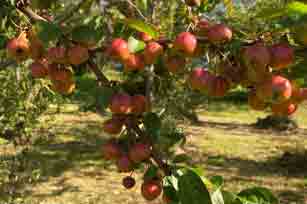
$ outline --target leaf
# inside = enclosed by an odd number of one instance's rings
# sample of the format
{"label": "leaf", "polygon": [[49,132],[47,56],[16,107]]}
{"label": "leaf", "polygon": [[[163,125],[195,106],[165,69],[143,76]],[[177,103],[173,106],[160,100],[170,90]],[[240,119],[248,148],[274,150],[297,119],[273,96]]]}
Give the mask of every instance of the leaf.
{"label": "leaf", "polygon": [[100,39],[102,35],[102,33],[97,31],[94,27],[86,25],[82,25],[77,27],[72,30],[72,39],[75,41],[88,44],[93,44],[97,43]]}
{"label": "leaf", "polygon": [[167,186],[163,188],[163,194],[173,202],[171,203],[178,203],[179,201],[178,195],[177,192],[173,186]]}
{"label": "leaf", "polygon": [[250,202],[258,204],[277,204],[278,202],[277,198],[272,194],[272,192],[265,188],[259,187],[255,187],[253,188],[247,189],[240,192],[238,195],[240,198],[240,199],[244,201],[244,204],[250,203]]}
{"label": "leaf", "polygon": [[182,175],[179,179],[178,185],[179,187],[179,198],[182,204],[212,204],[212,203],[209,192],[200,177],[194,172],[190,170],[187,170],[184,175]]}
{"label": "leaf", "polygon": [[161,120],[157,114],[153,113],[147,113],[144,117],[144,125],[147,132],[151,137],[155,140],[159,137],[162,124]]}
{"label": "leaf", "polygon": [[130,52],[134,53],[138,52],[142,50],[144,50],[144,49],[146,45],[143,41],[138,40],[131,36],[128,39],[128,47]]}
{"label": "leaf", "polygon": [[153,165],[149,167],[145,173],[143,177],[144,177],[144,180],[150,180],[156,177],[159,169],[155,166]]}
{"label": "leaf", "polygon": [[173,158],[173,163],[181,163],[193,160],[191,158],[191,157],[186,154],[182,153],[184,154],[180,154],[176,155],[174,159]]}
{"label": "leaf", "polygon": [[39,38],[44,44],[46,47],[51,41],[55,41],[62,36],[62,32],[59,26],[50,22],[40,21],[38,21],[34,26],[37,33],[37,35]]}
{"label": "leaf", "polygon": [[211,197],[212,201],[213,204],[224,204],[224,199],[221,191],[220,190],[219,188],[218,190],[217,190],[213,193]]}
{"label": "leaf", "polygon": [[233,13],[234,9],[233,0],[223,0],[223,2],[226,8],[228,16],[231,16]]}
{"label": "leaf", "polygon": [[126,19],[125,22],[126,25],[133,29],[137,30],[137,31],[146,33],[152,37],[154,38],[158,38],[159,37],[159,33],[150,25],[147,24],[140,20],[132,19]]}
{"label": "leaf", "polygon": [[110,102],[111,98],[114,93],[113,89],[112,89],[108,87],[99,87],[97,90],[97,102],[100,106],[102,109],[106,109],[108,106]]}
{"label": "leaf", "polygon": [[2,35],[0,35],[0,49],[1,49],[5,48],[7,40],[6,36]]}
{"label": "leaf", "polygon": [[300,15],[303,16],[301,15],[306,15],[307,13],[307,4],[305,4],[301,2],[297,1],[293,1],[288,4],[286,9],[289,15],[290,14]]}
{"label": "leaf", "polygon": [[217,188],[221,188],[223,186],[224,182],[224,181],[223,177],[219,176],[212,176],[214,177],[210,178],[211,183]]}
{"label": "leaf", "polygon": [[221,193],[222,191],[223,198],[224,200],[224,204],[240,204],[236,201],[238,201],[236,198],[238,197],[234,194],[230,192],[222,190]]}

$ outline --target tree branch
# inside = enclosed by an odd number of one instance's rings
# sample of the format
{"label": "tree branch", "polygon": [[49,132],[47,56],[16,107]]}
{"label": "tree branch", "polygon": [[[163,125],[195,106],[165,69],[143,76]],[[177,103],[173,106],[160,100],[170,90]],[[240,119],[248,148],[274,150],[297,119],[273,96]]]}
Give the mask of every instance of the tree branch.
{"label": "tree branch", "polygon": [[110,82],[107,78],[101,71],[98,67],[96,63],[91,59],[89,59],[88,64],[90,68],[94,73],[96,76],[98,81],[100,82],[99,85],[106,86],[110,86]]}
{"label": "tree branch", "polygon": [[17,0],[15,6],[16,4],[16,8],[29,18],[30,18],[31,23],[34,23],[36,21],[48,21],[48,20],[35,13],[29,6],[29,2],[26,2],[22,0]]}

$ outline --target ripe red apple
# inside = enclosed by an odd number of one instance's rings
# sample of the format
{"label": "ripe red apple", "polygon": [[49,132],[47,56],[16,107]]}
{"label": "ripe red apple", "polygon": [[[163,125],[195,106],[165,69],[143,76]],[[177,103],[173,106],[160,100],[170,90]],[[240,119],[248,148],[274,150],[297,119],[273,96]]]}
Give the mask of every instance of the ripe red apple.
{"label": "ripe red apple", "polygon": [[209,91],[208,90],[208,85],[210,80],[214,78],[213,77],[212,75],[206,68],[198,67],[193,70],[189,77],[189,83],[191,87],[193,90],[197,90],[205,92]]}
{"label": "ripe red apple", "polygon": [[256,88],[256,93],[259,98],[267,102],[278,104],[288,100],[291,97],[292,93],[292,86],[289,80],[281,76],[277,75],[273,75],[271,78],[259,84]]}
{"label": "ripe red apple", "polygon": [[144,70],[145,66],[144,61],[140,55],[134,54],[130,54],[128,58],[123,61],[125,66],[124,67],[124,71],[129,72],[129,71]]}
{"label": "ripe red apple", "polygon": [[210,22],[206,19],[202,19],[197,23],[197,27],[196,30],[197,28],[197,33],[202,36],[206,35],[210,27]]}
{"label": "ripe red apple", "polygon": [[227,92],[230,88],[230,85],[228,81],[224,78],[220,76],[214,76],[210,81],[209,79],[208,88],[208,95],[214,97],[221,97],[225,96]]}
{"label": "ripe red apple", "polygon": [[174,48],[177,50],[181,51],[185,54],[190,55],[192,55],[196,49],[197,45],[197,41],[196,37],[192,34],[188,32],[183,32],[179,34],[175,40],[174,44]]}
{"label": "ripe red apple", "polygon": [[269,64],[271,59],[271,55],[270,51],[266,46],[261,43],[256,43],[256,44],[243,48],[242,56],[244,62],[247,67],[251,67],[255,69],[255,70],[264,68]]}
{"label": "ripe red apple", "polygon": [[31,29],[28,33],[28,36],[30,44],[30,54],[32,59],[37,60],[43,57],[45,50],[43,44],[43,43],[38,37],[36,33],[32,30]]}
{"label": "ripe red apple", "polygon": [[165,62],[165,66],[169,72],[170,72],[174,74],[178,73],[184,70],[185,64],[186,66],[186,62],[185,58],[175,57],[166,57]]}
{"label": "ripe red apple", "polygon": [[153,38],[148,34],[144,32],[139,32],[139,37],[142,41],[147,42],[151,41]]}
{"label": "ripe red apple", "polygon": [[256,92],[255,90],[251,90],[248,95],[248,103],[250,107],[254,110],[258,111],[262,111],[266,109],[266,103],[262,100],[257,97]]}
{"label": "ripe red apple", "polygon": [[245,79],[246,75],[246,71],[243,66],[237,65],[233,65],[228,63],[224,63],[219,66],[218,71],[220,75],[220,76],[224,77],[227,81],[236,85],[240,83]]}
{"label": "ripe red apple", "polygon": [[67,55],[67,51],[65,47],[52,47],[48,49],[47,56],[48,60],[53,63],[66,64],[68,61]]}
{"label": "ripe red apple", "polygon": [[293,63],[294,59],[294,50],[289,45],[285,44],[277,44],[270,47],[271,55],[271,64],[270,62],[271,67],[272,67],[276,69],[281,69],[286,67]]}
{"label": "ripe red apple", "polygon": [[201,4],[201,0],[185,0],[185,3],[189,6],[200,6]]}
{"label": "ripe red apple", "polygon": [[120,172],[129,172],[133,170],[133,164],[132,162],[127,155],[123,155],[117,160],[116,164],[119,171]]}
{"label": "ripe red apple", "polygon": [[26,33],[22,33],[17,37],[12,39],[7,42],[6,49],[8,57],[15,59],[17,61],[22,61],[29,57],[30,53],[30,44],[27,38],[27,37]]}
{"label": "ripe red apple", "polygon": [[128,176],[124,178],[122,182],[122,184],[126,189],[130,189],[134,187],[136,183],[135,179],[133,177],[129,176]]}
{"label": "ripe red apple", "polygon": [[218,43],[227,42],[231,40],[232,38],[232,30],[230,28],[223,24],[216,24],[208,28],[207,35],[208,40],[212,43]]}
{"label": "ripe red apple", "polygon": [[132,96],[131,101],[132,101],[132,105],[131,112],[135,114],[139,114],[137,115],[144,113],[146,110],[146,100],[145,96],[141,95],[134,95],[136,96]]}
{"label": "ripe red apple", "polygon": [[48,74],[48,64],[47,66],[44,62],[40,61],[34,61],[30,66],[31,74],[33,78],[42,78],[47,76]]}
{"label": "ripe red apple", "polygon": [[74,81],[71,79],[64,81],[58,81],[60,80],[56,81],[52,80],[52,85],[51,89],[63,95],[68,95],[72,93],[75,89],[76,85]]}
{"label": "ripe red apple", "polygon": [[130,54],[130,52],[128,48],[128,44],[125,40],[120,38],[117,38],[113,40],[111,46],[108,51],[109,51],[109,54],[116,59],[123,60],[127,60],[129,58]]}
{"label": "ripe red apple", "polygon": [[271,110],[272,108],[272,112],[274,115],[283,116],[289,116],[295,113],[298,107],[297,104],[293,103],[291,100],[284,102],[280,104],[272,104]]}
{"label": "ripe red apple", "polygon": [[131,160],[132,161],[136,163],[139,163],[150,158],[151,154],[151,146],[147,144],[141,143],[136,143],[136,144],[131,147],[130,146],[129,153],[129,157]]}
{"label": "ripe red apple", "polygon": [[111,140],[102,145],[102,151],[104,159],[109,160],[117,160],[123,153],[120,146],[116,141],[112,140]]}
{"label": "ripe red apple", "polygon": [[112,113],[125,114],[127,114],[131,112],[132,106],[132,98],[130,95],[122,93],[118,93],[118,94],[113,95],[111,99],[111,103],[110,103],[109,107]]}
{"label": "ripe red apple", "polygon": [[111,118],[113,119],[106,120],[103,124],[103,129],[105,133],[106,131],[106,133],[115,135],[120,133],[121,132],[123,127],[123,123],[119,120],[115,119],[117,118]]}
{"label": "ripe red apple", "polygon": [[157,198],[158,198],[162,191],[162,186],[160,181],[156,180],[151,180],[147,181],[144,181],[144,182],[141,187],[141,191],[142,195],[146,200],[151,201]]}
{"label": "ripe red apple", "polygon": [[48,67],[48,74],[51,80],[56,81],[68,81],[72,80],[72,72],[68,69],[65,68],[58,64],[49,64]]}
{"label": "ripe red apple", "polygon": [[68,57],[70,64],[77,65],[79,65],[85,62],[89,59],[89,53],[87,48],[83,47],[80,45],[76,45],[68,49]]}
{"label": "ripe red apple", "polygon": [[161,56],[163,52],[163,48],[159,43],[155,42],[149,42],[146,46],[144,52],[144,59],[146,64],[154,64],[159,56]]}

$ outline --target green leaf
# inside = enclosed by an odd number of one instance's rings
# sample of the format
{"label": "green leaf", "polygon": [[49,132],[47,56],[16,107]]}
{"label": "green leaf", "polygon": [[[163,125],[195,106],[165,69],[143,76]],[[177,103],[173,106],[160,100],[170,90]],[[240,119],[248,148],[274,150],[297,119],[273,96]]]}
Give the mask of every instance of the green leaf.
{"label": "green leaf", "polygon": [[144,118],[144,125],[147,132],[151,137],[155,140],[159,137],[162,124],[161,120],[157,114],[153,113],[147,113]]}
{"label": "green leaf", "polygon": [[173,163],[181,163],[193,160],[191,158],[191,157],[186,154],[182,153],[184,154],[180,154],[176,155],[174,159],[173,158]]}
{"label": "green leaf", "polygon": [[155,166],[153,165],[149,167],[145,173],[143,177],[144,177],[144,180],[150,180],[156,177],[159,169]]}
{"label": "green leaf", "polygon": [[307,4],[301,3],[303,2],[295,1],[293,2],[291,2],[288,4],[286,9],[287,9],[288,14],[302,15],[306,15],[307,13]]}
{"label": "green leaf", "polygon": [[239,204],[237,199],[236,200],[237,196],[235,194],[227,191],[222,190],[222,192],[221,190],[223,196],[224,202],[224,204]]}
{"label": "green leaf", "polygon": [[212,201],[213,204],[225,204],[224,201],[224,199],[221,191],[220,190],[219,188],[218,190],[214,191],[214,192],[211,197]]}
{"label": "green leaf", "polygon": [[194,172],[190,170],[187,170],[184,175],[182,175],[179,179],[178,185],[179,187],[179,198],[182,204],[212,204],[212,203],[209,192],[200,177]]}
{"label": "green leaf", "polygon": [[51,41],[55,41],[62,36],[62,32],[59,26],[50,22],[40,21],[39,21],[34,25],[35,27],[35,29],[39,38],[44,44],[46,47]]}
{"label": "green leaf", "polygon": [[106,109],[108,106],[110,102],[111,98],[114,93],[113,89],[112,89],[108,87],[99,87],[97,90],[97,101],[99,105],[100,103],[100,107],[103,109]]}
{"label": "green leaf", "polygon": [[177,192],[173,186],[167,186],[163,188],[163,194],[167,196],[173,203],[178,203],[179,201],[179,200]]}
{"label": "green leaf", "polygon": [[0,49],[1,49],[5,48],[7,40],[7,37],[3,35],[0,35]]}
{"label": "green leaf", "polygon": [[97,31],[94,27],[86,25],[81,25],[83,26],[79,26],[73,29],[72,34],[72,39],[75,41],[83,43],[92,44],[97,43],[100,39],[102,37],[102,33]]}
{"label": "green leaf", "polygon": [[255,187],[253,188],[247,189],[240,192],[238,195],[243,202],[245,204],[245,203],[247,204],[253,202],[251,203],[262,204],[277,204],[278,202],[277,198],[273,195],[271,191],[265,188],[259,187]]}
{"label": "green leaf", "polygon": [[128,39],[128,47],[130,52],[134,53],[144,50],[144,49],[146,45],[143,41],[138,40],[131,36]]}
{"label": "green leaf", "polygon": [[125,22],[125,24],[131,28],[136,30],[140,32],[144,32],[148,34],[149,35],[154,38],[158,38],[159,37],[159,33],[154,29],[154,27],[148,24],[147,24],[140,20],[132,19],[126,19]]}
{"label": "green leaf", "polygon": [[210,182],[217,188],[221,188],[223,186],[224,182],[224,181],[223,177],[219,176],[212,176],[214,177],[210,178]]}
{"label": "green leaf", "polygon": [[225,6],[227,11],[227,15],[230,16],[233,14],[234,8],[233,0],[223,0],[223,2]]}

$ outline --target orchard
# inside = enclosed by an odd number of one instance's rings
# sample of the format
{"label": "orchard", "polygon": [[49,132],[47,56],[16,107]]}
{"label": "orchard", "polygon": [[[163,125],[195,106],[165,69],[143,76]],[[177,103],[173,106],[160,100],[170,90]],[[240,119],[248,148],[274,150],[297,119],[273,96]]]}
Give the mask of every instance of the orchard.
{"label": "orchard", "polygon": [[[32,84],[43,84],[38,95],[47,100],[44,109],[51,103],[50,97],[71,97],[80,87],[76,78],[85,73],[94,74],[96,89],[95,101],[96,111],[107,116],[100,128],[110,139],[103,144],[100,151],[102,160],[110,161],[117,168],[118,174],[122,174],[122,186],[128,190],[136,188],[140,184],[139,194],[147,201],[156,201],[160,196],[165,204],[219,204],[278,203],[278,199],[269,189],[262,187],[250,187],[237,193],[222,189],[223,178],[218,176],[211,178],[204,177],[191,164],[180,161],[180,155],[171,156],[171,150],[185,143],[185,135],[178,131],[173,137],[161,133],[165,117],[173,117],[174,113],[168,110],[196,97],[204,97],[212,99],[222,99],[235,90],[244,90],[249,108],[261,112],[269,111],[270,117],[289,120],[302,107],[307,99],[306,73],[307,29],[306,21],[307,5],[304,1],[259,1],[261,6],[254,5],[252,11],[257,14],[249,19],[243,19],[239,4],[233,1],[205,0],[110,1],[98,0],[84,0],[70,8],[68,3],[60,1],[17,0],[14,2],[6,0],[2,8],[0,7],[1,22],[7,27],[0,36],[0,43],[5,53],[5,59],[26,70]],[[188,114],[195,109],[192,104],[178,110],[183,115]],[[111,80],[105,66],[119,73],[120,77]],[[136,179],[133,172],[141,170],[143,175],[141,179]]]}

